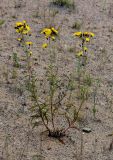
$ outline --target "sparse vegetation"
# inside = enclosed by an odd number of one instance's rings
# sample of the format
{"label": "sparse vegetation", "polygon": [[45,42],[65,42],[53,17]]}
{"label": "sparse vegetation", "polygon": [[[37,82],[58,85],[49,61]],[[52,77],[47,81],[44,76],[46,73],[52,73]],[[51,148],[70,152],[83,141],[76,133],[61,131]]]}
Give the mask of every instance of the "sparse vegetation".
{"label": "sparse vegetation", "polygon": [[[97,0],[95,6],[93,0],[87,3],[87,0],[82,1],[72,0],[68,0],[32,1],[19,0],[9,3],[9,0],[1,1],[0,12],[1,16],[0,25],[0,58],[1,62],[0,73],[0,114],[1,118],[0,125],[1,125],[0,132],[0,159],[7,160],[55,160],[59,159],[74,160],[98,160],[113,160],[113,129],[112,125],[113,117],[113,81],[112,74],[113,70],[112,45],[113,40],[112,33],[112,2],[107,3],[102,1]],[[106,22],[109,16],[109,21]],[[76,10],[74,9],[76,4]]]}
{"label": "sparse vegetation", "polygon": [[72,25],[72,29],[80,30],[81,28],[81,24],[78,20],[78,22],[76,22]]}
{"label": "sparse vegetation", "polygon": [[53,0],[53,4],[59,6],[60,7],[73,8],[75,7],[74,2],[73,0],[73,2],[70,0]]}
{"label": "sparse vegetation", "polygon": [[2,26],[5,22],[5,20],[0,19],[0,26]]}
{"label": "sparse vegetation", "polygon": [[[31,112],[34,114],[30,117],[32,118],[32,122],[34,123],[33,128],[40,125],[40,121],[41,121],[43,125],[44,125],[48,132],[48,136],[56,138],[59,140],[63,137],[70,128],[75,127],[76,129],[75,122],[78,120],[79,114],[84,104],[88,99],[89,95],[89,88],[91,85],[91,79],[89,75],[86,75],[87,66],[87,51],[88,49],[85,44],[89,42],[91,37],[94,37],[94,33],[90,32],[75,32],[74,35],[75,36],[79,37],[81,41],[81,46],[82,50],[75,54],[78,59],[77,74],[77,81],[76,81],[71,77],[75,74],[73,72],[71,76],[67,76],[67,82],[64,82],[65,77],[62,76],[62,79],[58,74],[59,68],[57,63],[57,57],[58,51],[57,51],[55,42],[58,36],[59,33],[60,32],[53,27],[47,28],[42,29],[41,34],[43,34],[47,42],[42,44],[42,48],[48,53],[49,57],[49,62],[47,66],[48,66],[45,74],[45,78],[41,83],[41,85],[37,86],[38,82],[40,84],[37,80],[37,78],[34,72],[34,70],[30,64],[31,62],[31,58],[32,54],[28,54],[32,51],[29,51],[30,47],[32,44],[32,42],[27,42],[26,37],[29,33],[31,29],[29,25],[25,21],[21,22],[17,22],[15,27],[16,31],[19,35],[18,42],[19,40],[20,46],[22,46],[26,56],[26,62],[27,66],[25,72],[27,75],[28,79],[26,79],[27,83],[27,89],[30,93],[30,95],[32,103]],[[66,119],[68,123],[65,127],[59,126],[61,125],[56,126],[56,117],[63,118],[61,119]],[[76,101],[72,103],[71,102],[73,92],[77,95],[78,103],[78,107],[75,106]],[[14,67],[18,65],[17,54],[13,54]],[[44,90],[43,89],[41,93],[36,89],[40,87],[43,86]],[[67,102],[63,100],[67,97]],[[62,109],[65,104],[66,109]],[[66,104],[70,104],[71,103],[70,107]],[[68,92],[70,92],[70,95],[68,95]],[[61,112],[63,114],[58,114]],[[39,123],[36,121],[39,120]],[[41,103],[39,99],[41,99]],[[26,46],[28,45],[29,47]],[[76,88],[75,86],[76,83]],[[71,115],[70,113],[71,110]]]}

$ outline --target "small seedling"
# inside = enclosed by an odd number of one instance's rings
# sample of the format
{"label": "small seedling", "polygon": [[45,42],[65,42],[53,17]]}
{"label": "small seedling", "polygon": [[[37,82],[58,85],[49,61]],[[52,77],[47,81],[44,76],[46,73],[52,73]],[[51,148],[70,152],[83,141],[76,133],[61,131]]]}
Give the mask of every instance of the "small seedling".
{"label": "small seedling", "polygon": [[6,21],[1,19],[0,22],[0,26],[2,26],[5,22]]}
{"label": "small seedling", "polygon": [[12,79],[16,79],[17,77],[17,72],[16,68],[13,68],[12,75]]}
{"label": "small seedling", "polygon": [[81,28],[81,23],[80,22],[76,22],[72,25],[72,29],[80,30]]}
{"label": "small seedling", "polygon": [[40,11],[36,11],[35,14],[34,12],[32,16],[35,18],[39,18],[40,17],[39,12]]}
{"label": "small seedling", "polygon": [[96,80],[96,84],[94,88],[93,97],[93,107],[92,112],[93,110],[93,114],[94,120],[96,117],[97,108],[96,110],[97,101],[97,94],[99,87],[100,83],[99,80]]}
{"label": "small seedling", "polygon": [[19,64],[19,59],[17,55],[17,53],[13,53],[13,67],[19,68],[17,67],[21,66]]}
{"label": "small seedling", "polygon": [[54,0],[53,3],[55,5],[56,5],[60,7],[73,8],[74,10],[74,6],[75,8],[74,2],[73,2],[69,0]]}
{"label": "small seedling", "polygon": [[15,19],[18,17],[16,15],[12,15],[12,18]]}

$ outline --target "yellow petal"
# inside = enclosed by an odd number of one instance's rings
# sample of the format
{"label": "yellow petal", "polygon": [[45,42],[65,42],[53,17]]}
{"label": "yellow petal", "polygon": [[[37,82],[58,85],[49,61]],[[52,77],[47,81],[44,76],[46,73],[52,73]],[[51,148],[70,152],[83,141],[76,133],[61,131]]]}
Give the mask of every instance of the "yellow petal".
{"label": "yellow petal", "polygon": [[94,33],[90,32],[91,37],[94,37],[96,35]]}
{"label": "yellow petal", "polygon": [[24,21],[20,22],[16,22],[15,28],[17,33],[26,34],[31,30],[30,26],[27,24],[26,23],[25,19]]}
{"label": "yellow petal", "polygon": [[84,32],[83,35],[87,37],[91,36],[92,37],[96,36],[95,35],[94,33],[90,32]]}
{"label": "yellow petal", "polygon": [[16,26],[18,26],[23,25],[22,22],[16,22]]}
{"label": "yellow petal", "polygon": [[46,28],[44,29],[43,29],[41,33],[45,34],[46,36],[50,36],[52,32],[51,29],[47,28]]}
{"label": "yellow petal", "polygon": [[89,49],[88,48],[84,46],[83,48],[85,52]]}
{"label": "yellow petal", "polygon": [[84,36],[89,36],[89,33],[88,32],[84,32],[83,35]]}
{"label": "yellow petal", "polygon": [[82,34],[82,32],[76,32],[72,35],[77,36],[81,36]]}
{"label": "yellow petal", "polygon": [[29,56],[31,56],[32,55],[32,51],[29,51]]}
{"label": "yellow petal", "polygon": [[23,39],[21,38],[16,39],[19,41],[20,41]]}
{"label": "yellow petal", "polygon": [[27,45],[33,45],[33,42],[26,42]]}
{"label": "yellow petal", "polygon": [[86,38],[86,42],[89,42],[90,40],[90,38]]}
{"label": "yellow petal", "polygon": [[78,58],[79,57],[83,56],[83,51],[81,51],[77,53]]}
{"label": "yellow petal", "polygon": [[53,39],[51,40],[55,40],[55,37],[54,36],[50,37]]}
{"label": "yellow petal", "polygon": [[23,23],[26,24],[26,22],[27,21],[23,20]]}
{"label": "yellow petal", "polygon": [[58,31],[53,27],[50,29],[56,34],[58,34]]}
{"label": "yellow petal", "polygon": [[45,42],[42,46],[42,48],[47,48],[48,46],[47,42],[46,44]]}

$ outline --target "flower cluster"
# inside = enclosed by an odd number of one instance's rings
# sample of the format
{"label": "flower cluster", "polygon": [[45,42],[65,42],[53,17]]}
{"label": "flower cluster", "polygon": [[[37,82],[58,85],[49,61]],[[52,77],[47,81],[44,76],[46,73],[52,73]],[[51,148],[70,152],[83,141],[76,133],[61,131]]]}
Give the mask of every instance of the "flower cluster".
{"label": "flower cluster", "polygon": [[24,35],[29,33],[31,29],[29,25],[27,24],[25,20],[21,22],[16,22],[15,27],[17,33],[20,33]]}
{"label": "flower cluster", "polygon": [[86,57],[86,54],[84,53],[86,53],[88,49],[85,45],[85,42],[89,42],[91,40],[89,39],[95,36],[95,34],[91,32],[75,32],[73,35],[80,38],[82,41],[82,50],[81,50],[77,53],[77,57],[80,57],[85,55]]}
{"label": "flower cluster", "polygon": [[[44,34],[46,39],[49,40],[47,39],[51,40],[55,40],[55,36],[59,35],[58,34],[58,31],[53,27],[49,28],[44,28],[41,32],[41,34]],[[42,48],[47,48],[48,44],[46,43],[45,42],[42,46]]]}
{"label": "flower cluster", "polygon": [[23,46],[25,48],[28,55],[31,56],[32,54],[31,49],[30,51],[32,44],[33,46],[33,42],[29,41],[26,41],[26,40],[25,36],[28,35],[30,36],[31,34],[30,35],[31,28],[30,27],[25,20],[21,22],[16,22],[15,26],[16,32],[20,34],[19,36],[20,37],[16,39],[19,41],[19,47],[20,45]]}
{"label": "flower cluster", "polygon": [[96,35],[94,33],[90,32],[75,32],[73,35],[78,37],[86,41],[87,42],[89,42],[91,37],[94,37]]}

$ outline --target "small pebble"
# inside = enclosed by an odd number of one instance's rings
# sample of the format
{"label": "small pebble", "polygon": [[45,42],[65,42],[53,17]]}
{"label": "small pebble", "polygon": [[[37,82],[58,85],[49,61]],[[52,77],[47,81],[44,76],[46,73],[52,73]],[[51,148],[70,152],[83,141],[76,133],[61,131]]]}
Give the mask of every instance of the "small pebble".
{"label": "small pebble", "polygon": [[88,128],[86,127],[82,129],[83,132],[90,133],[91,132],[91,128]]}
{"label": "small pebble", "polygon": [[48,147],[47,150],[51,150],[51,147]]}

